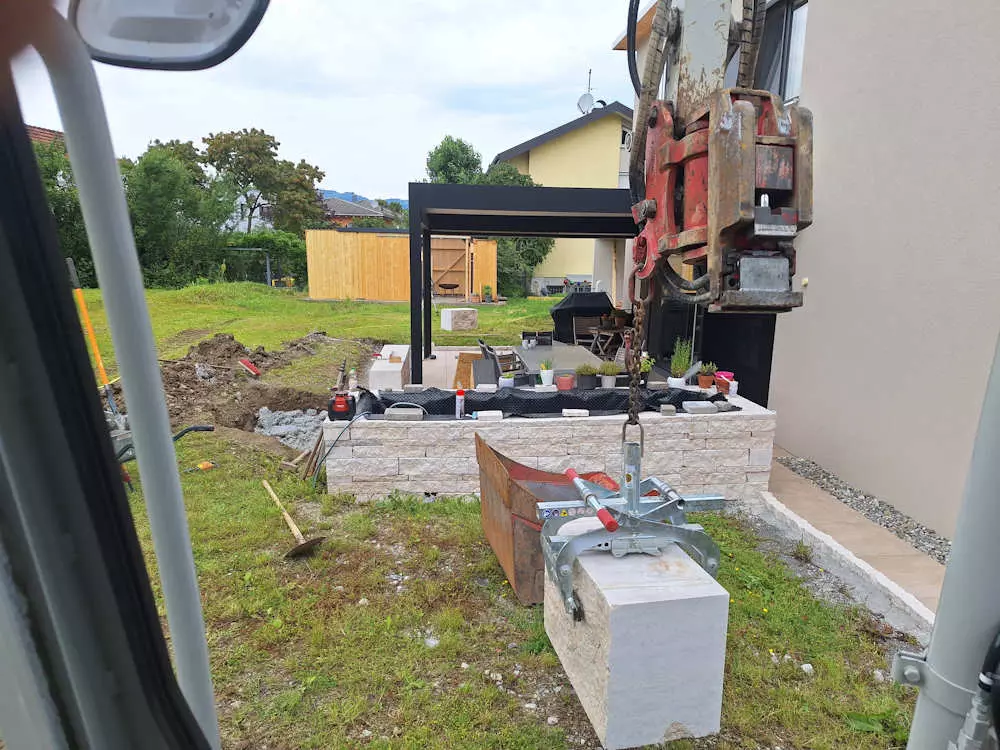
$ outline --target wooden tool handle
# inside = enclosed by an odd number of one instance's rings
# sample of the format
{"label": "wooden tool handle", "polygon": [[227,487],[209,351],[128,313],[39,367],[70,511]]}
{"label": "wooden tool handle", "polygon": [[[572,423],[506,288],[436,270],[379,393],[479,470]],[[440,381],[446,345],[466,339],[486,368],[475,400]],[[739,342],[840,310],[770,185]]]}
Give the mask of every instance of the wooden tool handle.
{"label": "wooden tool handle", "polygon": [[296,540],[300,544],[306,541],[300,530],[286,510],[275,493],[267,480],[262,480],[262,484],[274,502],[280,510],[287,525],[288,525]]}

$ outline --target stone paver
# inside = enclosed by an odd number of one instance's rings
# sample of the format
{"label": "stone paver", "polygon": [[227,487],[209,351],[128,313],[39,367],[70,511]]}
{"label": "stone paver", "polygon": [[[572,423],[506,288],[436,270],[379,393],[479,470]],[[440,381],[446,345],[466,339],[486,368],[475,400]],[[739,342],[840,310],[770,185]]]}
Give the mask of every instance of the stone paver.
{"label": "stone paver", "polygon": [[[771,467],[770,490],[785,506],[831,537],[915,596],[931,610],[936,610],[944,575],[945,567],[905,542],[888,530],[874,523],[863,515],[845,505],[810,481],[776,462]],[[791,455],[776,445],[773,452],[776,457]]]}

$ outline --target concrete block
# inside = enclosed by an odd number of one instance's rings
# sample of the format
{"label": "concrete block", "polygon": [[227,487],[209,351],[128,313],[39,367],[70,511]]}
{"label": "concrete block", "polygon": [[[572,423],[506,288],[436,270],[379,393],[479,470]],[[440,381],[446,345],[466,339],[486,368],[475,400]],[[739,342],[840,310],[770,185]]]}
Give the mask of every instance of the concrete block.
{"label": "concrete block", "polygon": [[399,475],[398,459],[381,457],[377,458],[362,458],[328,459],[327,464],[328,473],[355,478],[368,478],[389,477]]}
{"label": "concrete block", "polygon": [[574,565],[575,587],[584,610],[584,620],[576,623],[565,610],[556,586],[546,577],[544,607],[545,628],[578,697],[603,745],[609,750],[629,748],[718,733],[720,726],[729,594],[681,550],[672,546],[659,557],[632,554],[618,559],[605,552],[584,552]]}
{"label": "concrete block", "polygon": [[441,326],[442,330],[450,331],[467,330],[475,330],[478,326],[478,312],[476,308],[445,308],[441,310]]}
{"label": "concrete block", "polygon": [[741,435],[730,437],[709,437],[706,441],[705,448],[713,450],[736,449],[749,449],[752,447],[763,447],[761,446],[752,446],[750,432],[746,432]]}
{"label": "concrete block", "polygon": [[772,464],[773,450],[771,446],[764,448],[751,448],[749,451],[749,465],[754,466],[759,466],[768,467]]}
{"label": "concrete block", "polygon": [[681,403],[684,411],[690,414],[716,414],[719,410],[715,404],[709,401],[685,401]]}
{"label": "concrete block", "polygon": [[437,477],[443,475],[465,474],[478,476],[478,464],[474,457],[443,457],[439,458],[400,458],[398,473],[410,476],[411,478],[428,477]]}
{"label": "concrete block", "polygon": [[661,415],[668,416],[672,416],[676,415],[677,411],[675,406],[671,404],[661,404],[660,411]]}
{"label": "concrete block", "polygon": [[744,467],[748,465],[748,451],[740,449],[685,451],[683,455],[683,466],[710,469],[727,466],[740,466]]}
{"label": "concrete block", "polygon": [[477,421],[503,421],[503,412],[500,410],[487,410],[477,412],[476,415]]}
{"label": "concrete block", "polygon": [[599,471],[605,471],[605,459],[603,455],[584,456],[580,455],[562,455],[560,456],[539,456],[537,466],[539,470],[551,472],[563,472],[568,468],[574,468],[580,473]]}
{"label": "concrete block", "polygon": [[368,374],[368,387],[372,390],[385,390],[389,389],[402,390],[405,378],[409,371],[403,364],[380,360],[376,360],[372,364]]}
{"label": "concrete block", "polygon": [[383,444],[385,445],[352,445],[353,457],[358,458],[379,458],[424,457],[426,454],[426,448],[422,445]]}

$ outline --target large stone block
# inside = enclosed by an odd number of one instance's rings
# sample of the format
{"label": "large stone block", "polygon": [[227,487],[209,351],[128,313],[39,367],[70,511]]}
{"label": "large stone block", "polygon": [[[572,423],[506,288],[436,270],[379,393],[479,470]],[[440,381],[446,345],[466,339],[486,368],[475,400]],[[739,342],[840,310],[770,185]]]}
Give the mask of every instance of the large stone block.
{"label": "large stone block", "polygon": [[546,576],[544,606],[545,628],[578,697],[603,745],[610,750],[650,745],[688,737],[701,737],[719,732],[720,724],[729,594],[678,547],[670,547],[659,557],[632,554],[618,559],[605,552],[584,552],[573,566],[576,591],[584,612],[584,619],[576,623],[566,611],[556,586]]}
{"label": "large stone block", "polygon": [[450,331],[467,330],[475,330],[478,326],[478,312],[476,308],[445,308],[441,310],[441,326],[442,330]]}

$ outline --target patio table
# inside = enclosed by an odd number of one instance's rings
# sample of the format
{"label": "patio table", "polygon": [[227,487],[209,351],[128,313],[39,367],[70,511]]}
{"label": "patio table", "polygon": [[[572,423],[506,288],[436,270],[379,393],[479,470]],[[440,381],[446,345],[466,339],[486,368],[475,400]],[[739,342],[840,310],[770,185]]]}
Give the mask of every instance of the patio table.
{"label": "patio table", "polygon": [[577,366],[584,364],[589,364],[598,368],[603,361],[585,347],[567,344],[557,341],[551,346],[539,346],[528,348],[521,346],[514,347],[514,351],[523,363],[528,374],[539,374],[541,361],[551,360],[553,364],[553,369],[556,373],[574,372]]}

